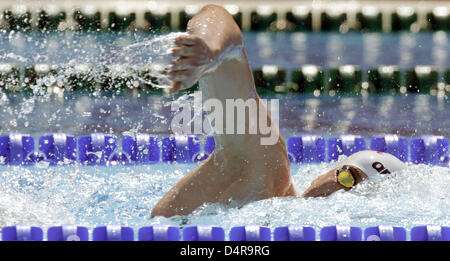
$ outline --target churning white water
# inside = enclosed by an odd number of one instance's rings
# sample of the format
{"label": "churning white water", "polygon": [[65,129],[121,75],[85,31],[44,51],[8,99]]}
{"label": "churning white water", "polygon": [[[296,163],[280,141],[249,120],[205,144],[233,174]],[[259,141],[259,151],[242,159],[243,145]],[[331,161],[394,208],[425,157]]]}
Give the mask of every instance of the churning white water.
{"label": "churning white water", "polygon": [[[196,165],[174,164],[157,164],[153,165],[102,167],[70,166],[48,167],[49,168],[0,166],[0,226],[24,223],[43,227],[71,223],[91,227],[109,224],[119,224],[131,226],[137,231],[139,227],[159,223],[176,225],[181,227],[199,224],[208,224],[221,226],[227,231],[234,226],[253,224],[268,226],[272,228],[289,224],[301,224],[315,227],[316,231],[325,225],[342,224],[364,227],[386,224],[398,225],[409,229],[416,225],[433,224],[448,225],[450,218],[450,169],[445,167],[422,165],[411,165],[406,169],[381,178],[375,181],[367,180],[348,192],[340,191],[326,198],[306,198],[297,197],[275,198],[253,202],[240,207],[215,204],[208,204],[200,207],[190,215],[168,218],[158,217],[149,219],[150,212],[159,199],[182,177]],[[334,166],[334,162],[321,164],[293,164],[291,169],[296,190],[300,194],[310,185],[311,181]]]}

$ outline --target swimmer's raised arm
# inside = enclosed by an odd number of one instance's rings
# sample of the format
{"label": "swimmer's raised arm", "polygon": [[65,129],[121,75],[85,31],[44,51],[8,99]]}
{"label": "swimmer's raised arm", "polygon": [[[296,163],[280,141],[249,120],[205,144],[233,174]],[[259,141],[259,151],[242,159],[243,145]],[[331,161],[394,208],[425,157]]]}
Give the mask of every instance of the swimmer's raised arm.
{"label": "swimmer's raised arm", "polygon": [[187,28],[189,35],[178,37],[175,41],[175,47],[172,51],[173,55],[179,57],[172,64],[172,68],[169,72],[169,76],[173,82],[172,92],[177,92],[178,90],[188,88],[195,84],[217,61],[222,53],[231,46],[237,46],[242,45],[242,33],[231,15],[222,7],[214,5],[207,5],[201,9],[199,13],[189,21]]}
{"label": "swimmer's raised arm", "polygon": [[[209,157],[180,180],[155,206],[152,211],[151,216],[164,216],[185,215],[190,213],[203,204],[208,203],[222,203],[227,204],[233,201],[246,202],[281,196],[295,196],[296,193],[290,178],[290,167],[285,144],[276,124],[271,124],[269,134],[260,132],[240,134],[233,132],[225,132],[229,123],[227,119],[221,127],[214,126],[215,134],[215,148]],[[254,102],[258,105],[260,100],[256,92],[252,71],[242,41],[242,33],[232,17],[223,7],[212,5],[208,5],[189,21],[188,28],[189,35],[176,38],[176,46],[173,50],[173,54],[177,57],[169,74],[173,81],[172,92],[191,87],[199,80],[201,93],[204,101],[210,99],[227,106],[227,101],[233,101],[237,100]],[[263,102],[255,111],[249,110],[248,118],[256,119],[266,117],[266,123],[272,122],[266,106]],[[230,124],[234,128],[238,123],[244,125],[245,129],[249,129],[251,121],[238,122],[236,117]],[[274,139],[274,145],[261,145],[261,139],[268,136]],[[224,120],[235,112],[227,114],[227,108],[221,111]]]}

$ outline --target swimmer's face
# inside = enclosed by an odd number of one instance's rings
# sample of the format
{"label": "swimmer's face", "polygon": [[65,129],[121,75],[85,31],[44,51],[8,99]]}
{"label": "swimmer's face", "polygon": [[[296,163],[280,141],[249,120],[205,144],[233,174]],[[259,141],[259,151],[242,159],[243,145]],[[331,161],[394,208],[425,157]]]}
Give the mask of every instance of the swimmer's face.
{"label": "swimmer's face", "polygon": [[[320,176],[312,182],[309,188],[303,193],[302,197],[324,197],[328,196],[337,191],[341,189],[350,190],[350,188],[347,188],[340,184],[337,179],[336,174],[337,169],[335,168],[324,174]],[[368,176],[358,168],[350,166],[350,168],[355,179],[355,185],[364,180],[368,178]]]}

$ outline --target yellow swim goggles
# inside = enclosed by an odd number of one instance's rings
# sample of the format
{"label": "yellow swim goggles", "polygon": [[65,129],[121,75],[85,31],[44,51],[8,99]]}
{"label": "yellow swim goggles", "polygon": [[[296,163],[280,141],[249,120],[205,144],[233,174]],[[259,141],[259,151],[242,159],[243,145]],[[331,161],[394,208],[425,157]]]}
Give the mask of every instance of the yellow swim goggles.
{"label": "yellow swim goggles", "polygon": [[336,170],[336,175],[338,183],[347,188],[351,188],[352,187],[356,184],[356,180],[351,170],[350,166],[346,165],[345,165],[340,168]]}

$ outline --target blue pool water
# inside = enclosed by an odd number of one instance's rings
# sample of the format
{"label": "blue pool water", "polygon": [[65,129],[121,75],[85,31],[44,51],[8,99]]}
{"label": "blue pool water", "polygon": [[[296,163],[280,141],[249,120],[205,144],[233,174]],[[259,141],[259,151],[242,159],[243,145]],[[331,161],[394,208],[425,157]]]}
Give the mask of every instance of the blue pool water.
{"label": "blue pool water", "polygon": [[[277,198],[253,202],[241,207],[212,204],[201,207],[191,215],[167,219],[160,217],[149,219],[149,213],[158,200],[196,164],[163,164],[152,165],[103,167],[83,166],[0,166],[0,226],[24,223],[47,227],[66,223],[70,223],[92,227],[107,224],[120,224],[139,227],[156,223],[172,224],[183,227],[192,224],[219,224],[227,231],[233,226],[252,224],[274,227],[295,223],[310,225],[316,228],[341,223],[364,227],[382,224],[400,225],[410,229],[413,225],[433,224],[448,225],[450,214],[450,168],[420,165],[411,165],[407,169],[380,180],[365,182],[348,192],[339,191],[328,198],[304,199],[299,197]],[[280,98],[280,129],[285,138],[295,135],[312,134],[328,137],[343,134],[354,134],[369,138],[378,134],[397,134],[410,138],[428,134],[450,137],[450,103],[447,96],[416,95],[322,96],[290,94],[286,95],[265,95],[264,98]],[[139,132],[161,136],[170,135],[170,103],[181,96],[144,95],[140,94],[112,95],[67,93],[62,96],[0,93],[0,134],[17,132],[31,134],[35,138],[46,133],[61,132],[78,136],[96,132],[110,133],[119,136]],[[245,44],[252,66],[257,67],[267,64],[276,64],[290,70],[307,63],[328,67],[344,64],[355,64],[365,69],[382,64],[396,64],[403,69],[421,64],[434,65],[441,71],[450,66],[448,33],[431,33],[425,32],[416,34],[408,33],[389,34],[275,33],[244,33]],[[43,63],[71,64],[89,62],[97,66],[112,63],[122,47],[154,37],[144,33],[122,34],[84,34],[69,32],[47,35],[0,32],[0,62],[13,62],[21,66]],[[291,171],[296,189],[301,194],[314,178],[333,167],[333,163],[316,164],[291,164]],[[193,99],[193,93],[184,98]]]}

